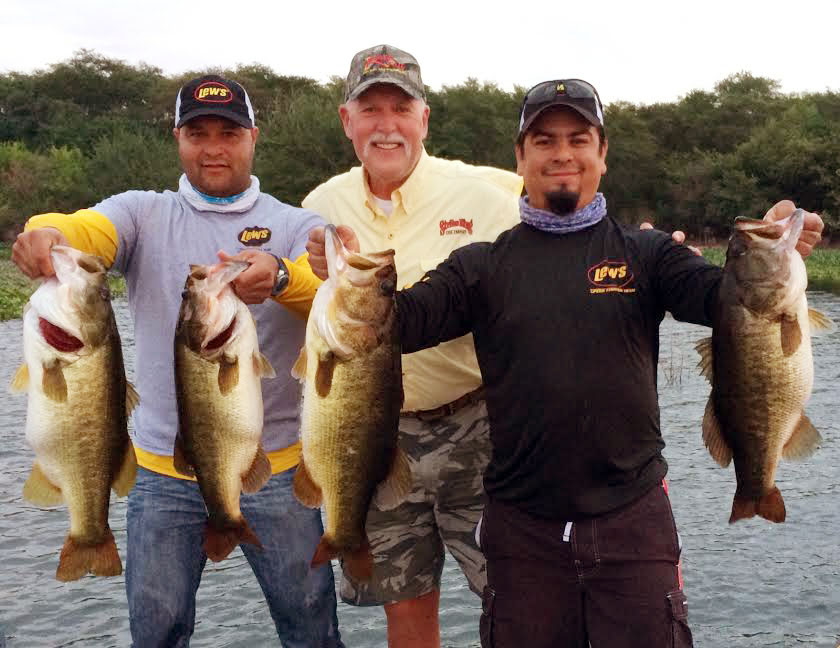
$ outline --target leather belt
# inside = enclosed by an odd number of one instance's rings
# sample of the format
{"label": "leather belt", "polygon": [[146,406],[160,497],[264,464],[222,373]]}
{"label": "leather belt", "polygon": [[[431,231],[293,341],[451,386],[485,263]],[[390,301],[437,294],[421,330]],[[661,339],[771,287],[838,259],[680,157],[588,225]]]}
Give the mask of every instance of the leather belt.
{"label": "leather belt", "polygon": [[475,390],[467,393],[449,403],[440,406],[429,410],[411,411],[401,412],[401,416],[408,416],[413,417],[425,422],[431,422],[445,417],[450,416],[463,408],[483,400],[485,396],[483,385]]}

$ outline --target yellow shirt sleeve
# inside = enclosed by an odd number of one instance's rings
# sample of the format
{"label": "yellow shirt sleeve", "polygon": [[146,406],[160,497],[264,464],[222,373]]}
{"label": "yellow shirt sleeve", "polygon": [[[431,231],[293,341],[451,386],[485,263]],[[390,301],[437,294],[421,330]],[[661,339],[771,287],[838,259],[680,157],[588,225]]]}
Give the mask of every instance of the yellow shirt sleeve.
{"label": "yellow shirt sleeve", "polygon": [[294,261],[283,258],[289,273],[289,284],[281,294],[273,299],[284,306],[305,320],[308,316],[315,293],[323,281],[313,273],[308,261],[308,253],[304,253]]}
{"label": "yellow shirt sleeve", "polygon": [[67,239],[71,246],[87,253],[97,255],[105,261],[107,267],[111,266],[115,260],[118,247],[118,235],[115,227],[105,215],[91,209],[82,209],[71,214],[51,213],[36,215],[30,218],[25,225],[24,231],[47,227],[58,229]]}

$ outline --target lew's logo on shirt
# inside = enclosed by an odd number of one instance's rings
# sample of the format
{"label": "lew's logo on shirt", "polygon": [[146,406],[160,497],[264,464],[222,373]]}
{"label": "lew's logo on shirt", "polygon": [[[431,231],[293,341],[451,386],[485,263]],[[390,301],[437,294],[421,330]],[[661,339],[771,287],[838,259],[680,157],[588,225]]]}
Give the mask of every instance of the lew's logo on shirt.
{"label": "lew's logo on shirt", "polygon": [[241,231],[238,236],[238,240],[242,243],[248,246],[259,246],[268,242],[271,238],[271,230],[263,227],[252,226]]}
{"label": "lew's logo on shirt", "polygon": [[631,293],[635,292],[635,287],[632,287],[634,277],[627,261],[609,261],[605,260],[588,269],[588,280],[591,285],[590,294],[596,294],[612,292]]}
{"label": "lew's logo on shirt", "polygon": [[469,221],[463,218],[459,219],[441,220],[439,224],[441,236],[465,233],[472,235],[473,231],[473,221],[471,218]]}
{"label": "lew's logo on shirt", "polygon": [[233,93],[227,86],[217,81],[209,81],[202,84],[195,89],[194,98],[199,101],[214,103],[226,103],[233,100]]}

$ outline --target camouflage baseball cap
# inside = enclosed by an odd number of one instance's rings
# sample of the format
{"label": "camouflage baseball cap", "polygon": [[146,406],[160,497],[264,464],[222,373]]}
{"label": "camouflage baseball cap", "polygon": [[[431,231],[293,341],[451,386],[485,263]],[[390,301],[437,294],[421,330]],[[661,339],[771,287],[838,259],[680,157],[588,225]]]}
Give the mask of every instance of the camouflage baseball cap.
{"label": "camouflage baseball cap", "polygon": [[353,57],[345,85],[345,102],[356,99],[361,93],[374,84],[381,83],[396,85],[413,97],[425,101],[425,91],[418,62],[412,55],[389,45],[383,44],[360,51]]}

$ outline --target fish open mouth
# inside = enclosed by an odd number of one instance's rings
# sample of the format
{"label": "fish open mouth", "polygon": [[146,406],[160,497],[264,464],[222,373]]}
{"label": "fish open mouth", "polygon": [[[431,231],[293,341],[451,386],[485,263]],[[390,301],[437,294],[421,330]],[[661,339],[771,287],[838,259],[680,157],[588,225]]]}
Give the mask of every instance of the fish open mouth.
{"label": "fish open mouth", "polygon": [[206,343],[204,348],[208,350],[214,350],[219,348],[225,344],[232,335],[237,319],[235,316],[229,326],[217,336]]}
{"label": "fish open mouth", "polygon": [[55,325],[43,318],[39,316],[39,328],[44,339],[49,345],[58,350],[64,352],[70,352],[77,351],[84,346],[83,342],[63,329]]}

